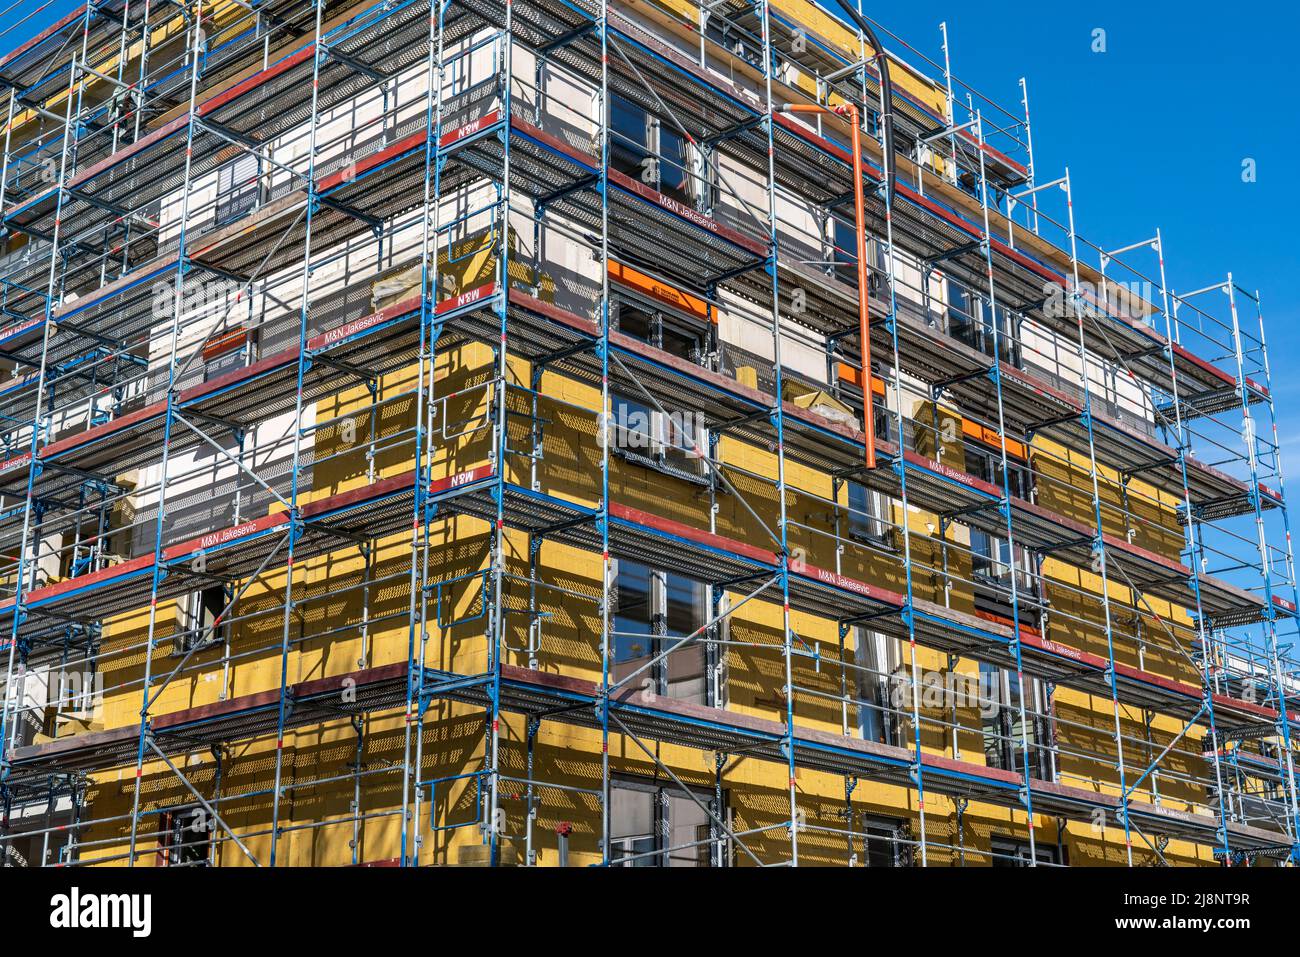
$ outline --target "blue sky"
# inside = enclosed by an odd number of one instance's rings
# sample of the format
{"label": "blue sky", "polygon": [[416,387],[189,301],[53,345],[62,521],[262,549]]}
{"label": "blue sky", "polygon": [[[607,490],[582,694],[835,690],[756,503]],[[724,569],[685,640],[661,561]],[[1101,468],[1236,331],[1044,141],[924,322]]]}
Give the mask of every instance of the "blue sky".
{"label": "blue sky", "polygon": [[26,40],[81,5],[80,0],[0,0],[0,35],[0,55],[6,54]]}
{"label": "blue sky", "polygon": [[[1291,294],[1300,256],[1289,232],[1300,220],[1300,196],[1292,167],[1300,150],[1294,83],[1299,14],[1293,5],[1265,3],[1236,8],[1189,0],[1095,1],[1085,5],[1058,3],[1032,5],[946,3],[866,4],[866,12],[925,55],[941,60],[938,21],[948,21],[955,73],[1007,107],[1019,103],[1018,77],[1028,77],[1040,180],[1071,166],[1080,233],[1109,249],[1150,236],[1158,225],[1164,232],[1171,287],[1178,289],[1205,286],[1232,269],[1241,285],[1262,290],[1278,410],[1284,436],[1292,436],[1289,474],[1300,483],[1300,347],[1300,306]],[[0,0],[0,31],[38,8],[35,17],[0,37],[2,52],[78,5],[65,0]],[[1241,173],[1245,157],[1256,161],[1257,182],[1243,183]],[[1093,53],[1094,30],[1105,30],[1106,53]]]}

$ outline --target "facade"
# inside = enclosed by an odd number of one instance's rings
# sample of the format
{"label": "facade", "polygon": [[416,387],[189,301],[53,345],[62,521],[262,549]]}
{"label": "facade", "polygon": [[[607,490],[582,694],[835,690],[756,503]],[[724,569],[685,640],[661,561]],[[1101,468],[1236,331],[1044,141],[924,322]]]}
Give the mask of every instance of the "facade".
{"label": "facade", "polygon": [[944,63],[895,55],[806,0],[610,0],[195,0],[169,5],[107,0],[85,7],[0,61],[5,84],[2,434],[3,828],[5,863],[173,866],[460,864],[578,866],[1268,864],[1300,862],[1294,749],[1296,589],[1260,299],[1232,277],[1192,292],[1169,289],[1160,234],[1117,251],[1093,247],[1077,231],[1070,175],[1034,169],[1027,95],[1013,114],[965,88]]}

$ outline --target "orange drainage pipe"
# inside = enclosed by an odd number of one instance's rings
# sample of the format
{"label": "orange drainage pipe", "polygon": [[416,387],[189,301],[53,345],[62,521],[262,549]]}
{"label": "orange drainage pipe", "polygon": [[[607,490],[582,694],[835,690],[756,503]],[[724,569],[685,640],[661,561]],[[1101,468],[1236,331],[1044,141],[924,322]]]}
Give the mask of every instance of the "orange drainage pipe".
{"label": "orange drainage pipe", "polygon": [[869,322],[869,278],[867,262],[867,243],[864,205],[863,166],[860,133],[860,115],[856,105],[848,103],[834,109],[814,104],[787,104],[782,105],[780,112],[824,114],[846,116],[850,124],[852,137],[855,220],[857,239],[857,275],[859,291],[859,322],[861,362],[861,383],[863,391],[863,425],[866,469],[871,470],[877,468],[874,428],[874,412],[871,385],[871,352]]}

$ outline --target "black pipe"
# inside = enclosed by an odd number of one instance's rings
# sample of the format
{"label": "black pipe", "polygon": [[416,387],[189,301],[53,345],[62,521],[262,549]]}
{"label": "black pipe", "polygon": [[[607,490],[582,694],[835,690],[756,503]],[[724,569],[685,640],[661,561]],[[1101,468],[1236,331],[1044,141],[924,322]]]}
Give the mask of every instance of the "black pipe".
{"label": "black pipe", "polygon": [[840,7],[846,12],[866,38],[873,51],[880,80],[882,95],[882,116],[884,149],[884,162],[888,202],[892,206],[895,194],[895,146],[893,124],[893,101],[888,58],[872,27],[850,3],[849,0],[837,0]]}

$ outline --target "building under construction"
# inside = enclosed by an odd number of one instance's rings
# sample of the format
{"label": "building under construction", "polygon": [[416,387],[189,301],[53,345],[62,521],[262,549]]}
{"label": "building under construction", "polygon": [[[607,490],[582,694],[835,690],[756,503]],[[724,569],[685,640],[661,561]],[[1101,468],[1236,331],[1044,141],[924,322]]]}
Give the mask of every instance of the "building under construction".
{"label": "building under construction", "polygon": [[1075,203],[1068,171],[1035,167],[1026,83],[1007,109],[959,80],[945,31],[927,57],[858,9],[786,0],[93,0],[0,60],[4,139],[0,281],[0,629],[4,642],[2,857],[7,865],[988,866],[1294,864],[1300,861],[1295,755],[1297,591],[1259,294],[1229,273],[1191,291],[1169,288],[1159,231],[1116,250],[1089,244],[1075,221],[1104,198]]}

